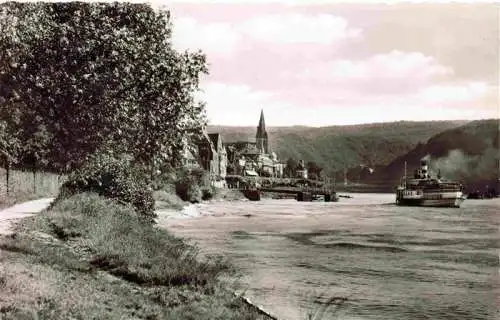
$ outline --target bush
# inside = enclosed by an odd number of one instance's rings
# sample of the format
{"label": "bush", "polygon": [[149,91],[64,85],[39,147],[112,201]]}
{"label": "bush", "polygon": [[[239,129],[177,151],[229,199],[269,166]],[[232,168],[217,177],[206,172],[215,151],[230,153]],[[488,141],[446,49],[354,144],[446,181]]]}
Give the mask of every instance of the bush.
{"label": "bush", "polygon": [[153,197],[154,195],[156,209],[170,209],[181,210],[184,206],[185,204],[180,197],[175,194],[175,190],[174,192],[168,192],[164,190],[159,190],[154,192]]}
{"label": "bush", "polygon": [[129,161],[125,159],[118,159],[111,156],[103,155],[96,155],[80,168],[70,174],[67,181],[62,186],[57,200],[67,198],[78,193],[89,192],[93,192],[105,197],[118,201],[119,203],[132,205],[143,220],[151,223],[155,217],[153,192],[148,183],[143,172],[131,165]]}
{"label": "bush", "polygon": [[215,190],[215,188],[211,186],[203,186],[201,190],[202,196],[202,200],[208,200],[213,199],[216,193]]}
{"label": "bush", "polygon": [[206,172],[201,169],[197,168],[190,169],[185,169],[181,170],[178,174],[177,180],[175,184],[176,194],[184,201],[188,201],[192,203],[197,203],[203,200],[207,200],[212,198],[214,193],[209,183],[209,180]]}
{"label": "bush", "polygon": [[176,171],[168,166],[162,166],[156,175],[153,182],[152,181],[152,186],[153,190],[157,191],[159,190],[163,190],[168,192],[173,191],[175,192],[175,187],[174,187],[176,179],[177,174]]}

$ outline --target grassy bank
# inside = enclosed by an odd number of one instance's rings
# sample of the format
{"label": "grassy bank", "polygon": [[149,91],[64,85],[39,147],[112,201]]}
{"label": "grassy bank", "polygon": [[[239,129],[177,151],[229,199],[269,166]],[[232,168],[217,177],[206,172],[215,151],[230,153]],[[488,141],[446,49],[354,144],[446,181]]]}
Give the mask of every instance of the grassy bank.
{"label": "grassy bank", "polygon": [[64,177],[60,177],[55,174],[43,172],[36,172],[34,175],[33,172],[16,170],[11,170],[9,173],[9,179],[8,184],[9,194],[7,194],[7,182],[5,169],[0,169],[0,208],[4,208],[19,203],[44,197],[52,197],[57,195],[60,187],[64,181]]}
{"label": "grassy bank", "polygon": [[148,224],[142,224],[133,210],[89,193],[77,195],[61,201],[48,211],[23,221],[14,236],[2,239],[0,246],[0,318],[5,319],[183,319],[267,319],[262,315],[224,288],[220,280],[223,276],[235,274],[230,264],[218,257],[200,257],[196,249],[165,231]]}
{"label": "grassy bank", "polygon": [[[155,208],[157,210],[168,209],[177,210],[181,210],[185,206],[189,205],[191,203],[188,201],[183,201],[179,196],[175,194],[175,191],[169,190],[159,190],[154,192]],[[242,192],[238,190],[226,189],[220,189],[214,188],[209,198],[201,201],[237,201],[246,199]]]}

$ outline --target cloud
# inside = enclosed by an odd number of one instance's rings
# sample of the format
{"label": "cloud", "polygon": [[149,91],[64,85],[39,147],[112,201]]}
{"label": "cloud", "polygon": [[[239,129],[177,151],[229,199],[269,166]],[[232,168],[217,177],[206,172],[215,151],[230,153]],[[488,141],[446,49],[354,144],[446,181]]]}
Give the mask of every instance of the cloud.
{"label": "cloud", "polygon": [[247,43],[252,48],[256,42],[270,43],[275,45],[296,44],[313,44],[326,45],[348,39],[358,38],[361,34],[361,30],[350,27],[346,19],[329,14],[323,14],[311,15],[295,13],[271,14],[259,15],[240,21],[230,22],[204,22],[188,16],[177,16],[173,14],[173,43],[175,48],[182,50],[194,50],[201,49],[209,55],[219,55],[228,56],[243,48]]}
{"label": "cloud", "polygon": [[269,106],[271,99],[273,96],[270,92],[254,90],[250,87],[246,85],[229,84],[218,82],[206,82],[201,85],[203,91],[196,97],[206,102],[207,110],[210,122],[216,124],[229,124],[240,125],[248,122],[249,117],[253,116],[257,117],[261,109],[265,106]]}
{"label": "cloud", "polygon": [[[420,121],[433,120],[472,119],[498,117],[498,105],[493,98],[498,96],[498,87],[489,86],[487,82],[474,81],[432,82],[432,78],[454,74],[452,69],[439,64],[434,58],[418,53],[406,53],[395,51],[389,53],[376,55],[363,60],[332,63],[337,69],[324,68],[325,77],[319,79],[324,84],[318,85],[313,81],[302,82],[297,85],[285,85],[267,90],[259,89],[258,84],[236,84],[229,82],[212,81],[205,83],[203,99],[207,102],[207,110],[212,124],[238,125],[255,125],[260,110],[264,108],[267,122],[273,126],[304,124],[312,126],[324,126],[334,124],[349,124],[406,120]],[[386,90],[380,90],[386,86]]]}
{"label": "cloud", "polygon": [[[498,109],[478,105],[474,108],[463,108],[463,103],[469,103],[481,97],[483,85],[478,83],[456,84],[451,91],[446,85],[441,88],[445,91],[440,91],[439,87],[431,86],[419,92],[395,96],[387,98],[364,96],[349,96],[345,99],[336,103],[322,103],[322,101],[299,101],[295,99],[286,99],[281,96],[268,91],[258,90],[246,85],[239,85],[217,82],[207,82],[203,84],[204,92],[199,97],[207,102],[207,111],[211,124],[256,126],[261,109],[264,109],[267,124],[271,126],[283,126],[300,124],[312,126],[325,126],[335,124],[349,124],[383,122],[405,120],[417,121],[463,119],[474,119],[498,117]],[[460,91],[473,90],[469,95],[463,94],[461,99],[451,96]],[[450,94],[450,100],[446,99],[446,93]],[[440,99],[430,98],[440,96]],[[427,95],[433,91],[433,95]]]}
{"label": "cloud", "polygon": [[229,55],[235,51],[241,40],[241,34],[235,31],[234,27],[228,23],[215,23],[201,24],[196,19],[189,17],[173,17],[173,44],[176,49],[181,50],[193,50],[200,49],[209,55],[212,54],[219,54],[224,56]]}
{"label": "cloud", "polygon": [[304,43],[330,44],[342,40],[352,38],[358,38],[361,34],[361,30],[349,27],[348,21],[344,18],[328,14],[324,14],[308,15],[296,13],[290,13],[288,14],[272,14],[255,17],[242,23],[241,27],[241,31],[254,39],[267,42],[283,44]]}
{"label": "cloud", "polygon": [[[346,0],[269,0],[244,0],[246,1],[238,0],[167,0],[169,1],[161,0],[155,0],[150,3],[159,4],[169,4],[173,3],[188,4],[239,4],[243,3],[248,4],[279,4],[287,6],[314,6],[332,4],[345,4]],[[381,4],[385,5],[389,4],[387,0],[352,0],[348,3],[375,4]],[[407,0],[398,2],[402,3],[415,3],[420,4],[423,0]],[[431,3],[449,3],[449,0],[435,0]],[[454,0],[455,3],[470,3],[470,0]],[[491,3],[491,0],[476,0],[477,3]],[[130,2],[142,2],[139,0],[133,0]],[[399,1],[393,1],[396,3]]]}
{"label": "cloud", "polygon": [[[489,46],[485,47],[488,37],[483,38],[484,27],[462,42],[464,30],[454,28],[454,11],[447,11],[448,19],[442,18],[444,10],[439,11],[433,23],[426,21],[431,9],[416,10],[400,7],[389,10],[360,6],[318,7],[314,8],[303,2],[304,6],[262,5],[197,5],[173,6],[174,27],[175,45],[185,48],[200,48],[207,52],[210,65],[210,74],[204,84],[204,99],[207,103],[207,112],[212,124],[256,125],[260,109],[264,108],[267,122],[271,125],[286,125],[301,124],[314,126],[402,120],[467,119],[498,117],[498,88],[489,75],[496,74],[490,60],[472,59],[452,60],[449,56],[465,56],[477,51],[477,56],[486,57],[485,51],[496,53]],[[470,38],[477,39],[477,45],[470,49]],[[462,8],[464,16],[471,10]],[[475,14],[478,20],[485,14]],[[476,65],[483,65],[482,69],[477,71]],[[484,23],[491,29],[491,23]]]}
{"label": "cloud", "polygon": [[454,84],[436,85],[430,86],[422,90],[419,95],[424,102],[433,103],[444,103],[467,102],[471,102],[483,97],[488,93],[489,88],[487,83],[483,82],[470,82],[460,85]]}
{"label": "cloud", "polygon": [[417,90],[429,83],[434,78],[448,76],[453,74],[453,70],[449,67],[442,66],[434,58],[418,52],[403,52],[396,50],[386,53],[378,54],[363,60],[357,60],[337,59],[327,62],[319,64],[313,67],[300,72],[297,76],[305,81],[320,81],[325,84],[346,87],[348,87],[359,92],[382,94],[392,93],[399,94],[404,92]]}

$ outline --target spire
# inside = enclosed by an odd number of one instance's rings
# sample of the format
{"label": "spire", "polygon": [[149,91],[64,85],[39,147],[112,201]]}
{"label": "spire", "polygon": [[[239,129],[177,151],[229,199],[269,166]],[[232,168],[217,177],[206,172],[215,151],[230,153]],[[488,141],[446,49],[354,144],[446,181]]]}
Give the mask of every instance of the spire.
{"label": "spire", "polygon": [[259,123],[259,128],[263,134],[264,131],[265,133],[265,122],[263,110],[262,108],[261,111]]}
{"label": "spire", "polygon": [[261,109],[259,124],[257,128],[256,138],[257,146],[258,148],[261,153],[268,153],[268,138],[265,126],[265,121],[264,116],[263,109]]}

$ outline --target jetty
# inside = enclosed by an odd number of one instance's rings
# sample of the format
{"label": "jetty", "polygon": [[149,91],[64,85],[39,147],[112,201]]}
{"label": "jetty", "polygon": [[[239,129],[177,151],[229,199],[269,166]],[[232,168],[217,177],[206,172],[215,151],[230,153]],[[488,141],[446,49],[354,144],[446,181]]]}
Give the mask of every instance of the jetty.
{"label": "jetty", "polygon": [[338,202],[339,197],[332,187],[326,185],[321,187],[306,185],[287,186],[276,184],[266,184],[262,185],[256,182],[249,184],[245,184],[238,188],[245,196],[248,199],[254,201],[259,201],[264,193],[282,195],[287,195],[287,198],[294,198],[298,201],[307,201],[322,200],[326,202]]}
{"label": "jetty", "polygon": [[297,201],[310,201],[317,200],[321,197],[324,197],[324,202],[334,202],[338,201],[338,197],[335,191],[327,188],[317,187],[283,187],[278,186],[274,187],[261,187],[259,190],[262,192],[270,193],[287,194],[295,194]]}

